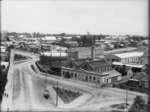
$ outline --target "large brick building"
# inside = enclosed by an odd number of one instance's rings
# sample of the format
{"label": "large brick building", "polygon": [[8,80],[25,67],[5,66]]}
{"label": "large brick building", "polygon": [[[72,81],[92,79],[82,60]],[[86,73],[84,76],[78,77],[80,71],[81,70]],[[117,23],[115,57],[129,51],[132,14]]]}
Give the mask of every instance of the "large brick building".
{"label": "large brick building", "polygon": [[122,79],[122,75],[120,73],[113,69],[111,67],[106,61],[106,60],[102,58],[103,59],[95,60],[94,58],[92,55],[93,58],[79,59],[75,60],[71,58],[61,67],[61,77],[66,78],[75,79],[73,80],[78,80],[86,82],[93,83],[97,85],[104,85],[110,83],[114,83]]}

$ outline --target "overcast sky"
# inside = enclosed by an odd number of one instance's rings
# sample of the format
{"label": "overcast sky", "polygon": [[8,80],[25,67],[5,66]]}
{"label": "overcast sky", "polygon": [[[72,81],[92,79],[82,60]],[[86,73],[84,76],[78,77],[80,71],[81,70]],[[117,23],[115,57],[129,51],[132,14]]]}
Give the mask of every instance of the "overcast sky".
{"label": "overcast sky", "polygon": [[63,33],[84,34],[89,31],[92,34],[113,34],[117,35],[121,34],[140,35],[148,35],[148,0],[86,0],[63,0],[59,0],[54,1],[50,0],[19,0],[11,0],[13,1],[4,0],[2,3],[1,14],[2,30],[5,30],[19,32],[25,32],[56,33]]}

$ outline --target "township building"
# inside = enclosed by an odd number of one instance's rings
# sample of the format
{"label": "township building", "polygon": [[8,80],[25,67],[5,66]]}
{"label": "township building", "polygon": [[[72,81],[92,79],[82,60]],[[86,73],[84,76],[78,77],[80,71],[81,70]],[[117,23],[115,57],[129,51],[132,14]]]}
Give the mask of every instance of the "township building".
{"label": "township building", "polygon": [[97,85],[104,85],[109,83],[113,83],[118,81],[122,79],[122,75],[118,72],[116,70],[112,69],[111,65],[107,63],[107,61],[103,58],[96,60],[95,57],[95,51],[93,46],[92,49],[92,56],[91,56],[92,58],[79,59],[75,59],[71,58],[65,63],[64,64],[61,68],[61,77],[66,78],[77,80],[81,80],[80,81],[93,83]]}

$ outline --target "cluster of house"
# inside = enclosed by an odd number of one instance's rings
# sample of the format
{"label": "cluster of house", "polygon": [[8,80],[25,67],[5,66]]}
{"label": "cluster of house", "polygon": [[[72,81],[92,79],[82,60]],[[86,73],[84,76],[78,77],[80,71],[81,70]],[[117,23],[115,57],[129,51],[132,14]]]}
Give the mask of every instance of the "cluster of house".
{"label": "cluster of house", "polygon": [[[118,48],[125,47],[125,46],[128,42],[127,37],[125,36],[123,37],[105,37],[105,39],[97,40],[96,40],[95,44],[96,46],[103,45],[103,46],[105,49],[105,50],[109,49],[107,50],[111,50],[115,48],[114,44],[119,43],[120,43],[117,47]],[[122,44],[123,42],[125,44]],[[121,43],[121,42],[122,42],[122,43]]]}
{"label": "cluster of house", "polygon": [[[121,48],[108,51],[105,51],[105,49],[101,43],[98,47],[97,45],[90,47],[73,47],[66,50],[66,49],[63,51],[67,53],[67,57],[65,62],[64,60],[63,63],[61,67],[61,76],[65,78],[71,78],[71,79],[83,81],[93,83],[99,85],[101,85],[115,83],[122,80],[124,76],[128,77],[128,78],[132,77],[134,73],[138,73],[142,72],[145,67],[145,65],[148,61],[148,52],[147,47],[143,46],[138,48],[132,47]],[[53,41],[48,41],[51,42]]]}
{"label": "cluster of house", "polygon": [[[62,38],[65,38],[65,41],[61,44],[64,45],[66,47],[71,47],[76,48],[74,47],[79,47],[79,45],[77,41],[74,41],[72,40],[73,36],[54,36],[50,35],[52,36],[35,37],[28,37],[25,35],[19,35],[17,39],[13,36],[11,35],[7,37],[12,41],[9,43],[14,44],[16,44],[24,42],[25,44],[32,45],[49,44],[55,43],[55,44],[60,42]],[[111,50],[116,48],[116,43],[118,43],[120,44],[117,44],[117,48],[125,48],[130,43],[129,40],[128,36],[124,35],[125,36],[118,35],[120,36],[116,36],[110,35],[111,36],[107,36],[103,39],[99,39],[101,40],[97,39],[95,41],[95,46],[100,46],[106,50]],[[145,43],[147,46],[149,43],[149,41],[145,39],[145,40],[138,42],[137,43],[139,46],[141,43]],[[74,37],[79,38],[81,37],[81,35],[77,35]],[[133,41],[132,39],[131,42]]]}
{"label": "cluster of house", "polygon": [[[42,55],[46,55],[48,59],[53,59],[49,57],[52,57],[60,57],[61,59],[62,53],[57,54],[60,52],[64,52],[68,55],[64,55],[67,57],[63,63],[61,67],[61,77],[66,78],[68,78],[81,81],[93,83],[98,85],[102,85],[115,83],[122,80],[124,76],[129,77],[133,77],[134,72],[135,73],[142,73],[145,68],[145,64],[147,64],[148,60],[149,53],[148,52],[148,48],[144,46],[139,46],[140,48],[129,47],[116,49],[108,51],[105,50],[105,45],[110,45],[112,49],[113,47],[113,43],[114,43],[119,40],[118,38],[114,39],[110,38],[106,38],[105,40],[96,41],[95,46],[89,47],[77,47],[77,42],[72,41],[68,39],[65,43],[68,44],[72,45],[72,48],[61,50],[64,49],[59,47],[61,46],[56,46],[52,49],[58,49],[55,51],[59,51],[56,53],[56,56],[55,55],[55,53],[51,54],[51,53],[47,54],[43,53]],[[60,40],[60,38],[55,36],[47,36],[43,37],[31,38],[26,39],[28,38],[19,37],[22,38],[21,41],[28,42],[31,44],[35,43],[38,45],[42,44],[44,47],[44,45],[50,47],[51,44]],[[126,39],[122,40],[120,40],[126,42]],[[47,60],[46,58],[46,62],[48,62]],[[146,77],[146,75],[142,78]]]}

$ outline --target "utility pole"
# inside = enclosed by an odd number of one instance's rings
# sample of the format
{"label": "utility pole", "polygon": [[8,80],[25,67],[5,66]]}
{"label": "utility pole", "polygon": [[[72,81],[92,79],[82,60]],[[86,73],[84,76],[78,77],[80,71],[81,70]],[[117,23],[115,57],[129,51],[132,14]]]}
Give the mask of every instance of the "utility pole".
{"label": "utility pole", "polygon": [[[43,54],[42,56],[44,60],[44,52],[42,44],[41,46],[41,50]],[[46,89],[46,84],[47,72],[48,71],[44,70],[46,72],[45,79],[45,91]]]}
{"label": "utility pole", "polygon": [[128,103],[127,105],[128,95],[128,88],[126,91],[126,109],[127,107]]}
{"label": "utility pole", "polygon": [[0,104],[0,112],[1,112],[1,102]]}
{"label": "utility pole", "polygon": [[58,80],[57,82],[57,87],[56,98],[56,106],[58,106]]}
{"label": "utility pole", "polygon": [[51,48],[49,52],[51,53],[51,54],[48,61],[49,61],[49,68],[51,68],[51,59],[52,55]]}
{"label": "utility pole", "polygon": [[52,62],[51,64],[52,58],[52,51],[50,51],[51,55],[50,56],[50,68],[52,68]]}
{"label": "utility pole", "polygon": [[60,49],[60,68],[61,66],[61,53],[62,51],[60,47]]}
{"label": "utility pole", "polygon": [[47,71],[45,70],[46,71],[45,80],[45,89],[46,91],[46,87],[47,75]]}

